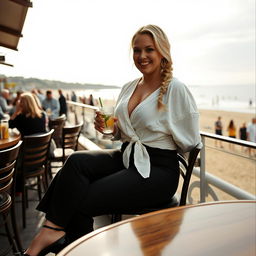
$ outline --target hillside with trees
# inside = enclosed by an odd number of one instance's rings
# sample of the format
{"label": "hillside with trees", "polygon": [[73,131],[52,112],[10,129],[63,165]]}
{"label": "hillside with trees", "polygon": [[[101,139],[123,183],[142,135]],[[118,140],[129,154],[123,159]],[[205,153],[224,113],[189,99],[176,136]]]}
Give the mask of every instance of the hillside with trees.
{"label": "hillside with trees", "polygon": [[96,89],[115,89],[120,87],[118,87],[113,85],[91,84],[73,83],[69,83],[60,81],[50,80],[46,80],[35,78],[13,77],[8,77],[0,74],[0,81],[5,84],[5,83],[10,84],[16,84],[14,90],[21,90],[28,91],[34,88],[46,90],[49,89],[53,89],[53,90],[57,89],[70,90],[75,90]]}

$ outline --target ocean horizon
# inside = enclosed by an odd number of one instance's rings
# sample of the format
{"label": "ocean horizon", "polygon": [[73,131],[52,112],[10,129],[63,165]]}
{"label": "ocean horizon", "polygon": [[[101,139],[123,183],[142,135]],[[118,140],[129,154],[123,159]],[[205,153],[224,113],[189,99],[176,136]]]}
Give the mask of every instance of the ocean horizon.
{"label": "ocean horizon", "polygon": [[[256,114],[256,94],[254,85],[240,85],[235,86],[229,85],[221,86],[188,86],[195,99],[196,102],[199,109],[220,110],[224,111],[241,112],[247,113]],[[84,97],[88,98],[91,93],[96,101],[99,97],[108,101],[111,100],[116,101],[122,87],[115,89],[94,89],[78,90],[74,90],[78,97]]]}

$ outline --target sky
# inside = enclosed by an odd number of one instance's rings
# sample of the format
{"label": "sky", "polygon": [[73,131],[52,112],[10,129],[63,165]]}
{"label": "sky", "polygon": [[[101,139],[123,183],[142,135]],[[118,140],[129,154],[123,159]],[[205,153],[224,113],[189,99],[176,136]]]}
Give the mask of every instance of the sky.
{"label": "sky", "polygon": [[255,84],[255,0],[113,0],[31,0],[34,6],[28,10],[27,17],[23,29],[23,38],[19,39],[18,52],[0,47],[0,52],[5,54],[6,62],[14,64],[14,68],[0,64],[0,73],[9,76],[22,76],[76,83],[87,83],[113,85],[121,86],[125,83],[140,76],[133,63],[130,48],[130,41],[133,35],[142,25],[155,24],[159,26],[167,33],[171,46],[171,53],[173,60],[174,76],[189,85],[232,85]]}

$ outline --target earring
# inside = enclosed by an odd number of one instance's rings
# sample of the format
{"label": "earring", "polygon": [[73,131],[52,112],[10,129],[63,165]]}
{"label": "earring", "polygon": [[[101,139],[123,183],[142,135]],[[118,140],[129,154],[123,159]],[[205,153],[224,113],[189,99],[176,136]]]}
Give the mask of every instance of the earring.
{"label": "earring", "polygon": [[162,70],[164,70],[166,66],[167,62],[168,61],[164,58],[162,58],[161,61],[160,65]]}

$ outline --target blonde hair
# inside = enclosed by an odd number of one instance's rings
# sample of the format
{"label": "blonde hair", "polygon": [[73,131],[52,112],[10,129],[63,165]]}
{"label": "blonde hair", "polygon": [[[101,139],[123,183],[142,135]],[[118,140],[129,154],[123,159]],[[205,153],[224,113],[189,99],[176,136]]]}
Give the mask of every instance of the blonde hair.
{"label": "blonde hair", "polygon": [[22,104],[22,112],[26,117],[30,117],[34,118],[38,117],[41,118],[42,116],[42,111],[39,107],[32,93],[26,92],[21,94],[21,98],[20,100]]}
{"label": "blonde hair", "polygon": [[134,34],[131,43],[132,48],[134,46],[134,42],[137,35],[146,34],[150,35],[152,38],[157,49],[163,57],[162,61],[161,62],[161,75],[162,81],[160,87],[160,91],[158,97],[158,110],[166,108],[163,102],[163,95],[167,92],[168,86],[170,82],[173,77],[172,70],[173,70],[172,65],[172,60],[170,52],[170,44],[168,39],[166,35],[161,28],[155,25],[147,25],[142,27]]}

